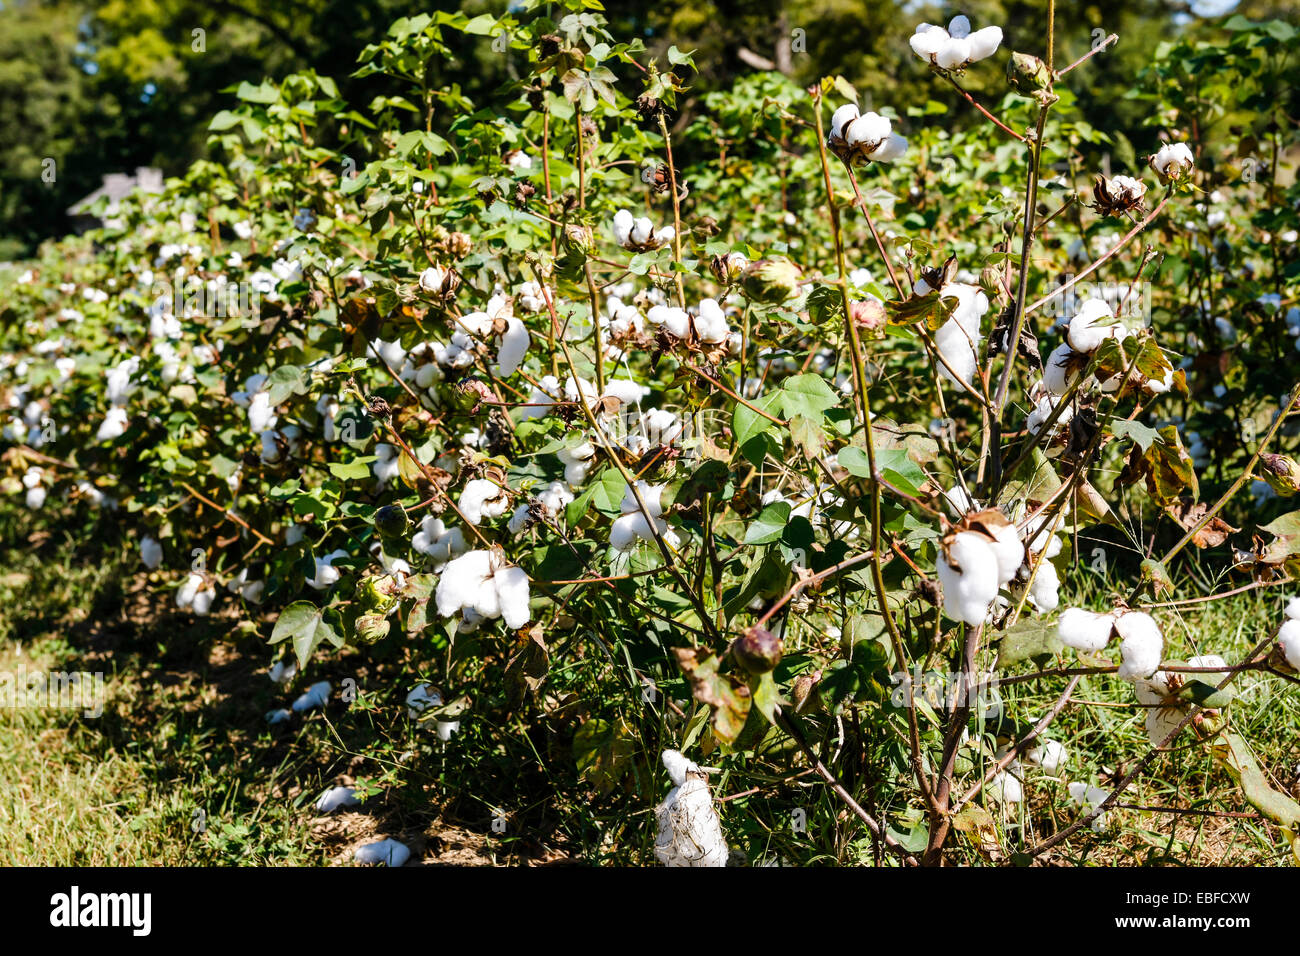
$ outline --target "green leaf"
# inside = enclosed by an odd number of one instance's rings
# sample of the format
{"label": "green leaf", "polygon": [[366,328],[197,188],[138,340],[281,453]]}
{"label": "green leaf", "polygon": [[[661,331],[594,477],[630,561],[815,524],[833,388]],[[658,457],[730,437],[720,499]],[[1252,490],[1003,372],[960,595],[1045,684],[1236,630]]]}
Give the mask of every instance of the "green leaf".
{"label": "green leaf", "polygon": [[1135,442],[1145,453],[1154,442],[1161,440],[1158,430],[1136,421],[1115,418],[1110,423],[1112,434],[1119,438],[1128,438]]}
{"label": "green leaf", "polygon": [[303,392],[306,388],[303,370],[295,365],[286,365],[277,368],[271,372],[267,380],[268,403],[273,407],[282,403],[292,394]]}
{"label": "green leaf", "polygon": [[744,544],[749,545],[767,544],[780,539],[789,520],[791,505],[785,501],[776,501],[766,506],[757,518],[746,529]]}
{"label": "green leaf", "polygon": [[[771,429],[775,423],[769,418],[738,402],[734,411],[732,429],[735,449],[743,448],[749,440]],[[778,391],[761,397],[751,402],[753,406],[771,414],[771,410],[780,402],[782,393]]]}
{"label": "green leaf", "polygon": [[779,391],[784,415],[788,418],[800,415],[818,422],[825,411],[838,403],[838,396],[821,376],[813,374],[801,374],[786,380]]}
{"label": "green leaf", "polygon": [[1001,668],[1026,660],[1053,657],[1064,648],[1057,634],[1057,626],[1055,621],[1049,622],[1042,619],[1023,618],[1005,632],[1000,642],[996,667]]}
{"label": "green leaf", "polygon": [[274,644],[291,639],[300,666],[304,668],[322,639],[337,647],[343,646],[344,640],[324,619],[322,610],[305,601],[299,601],[288,606],[281,613],[274,627],[269,643]]}
{"label": "green leaf", "polygon": [[370,463],[376,460],[376,455],[360,457],[345,463],[331,463],[327,466],[333,476],[342,480],[361,480],[368,479],[371,474]]}

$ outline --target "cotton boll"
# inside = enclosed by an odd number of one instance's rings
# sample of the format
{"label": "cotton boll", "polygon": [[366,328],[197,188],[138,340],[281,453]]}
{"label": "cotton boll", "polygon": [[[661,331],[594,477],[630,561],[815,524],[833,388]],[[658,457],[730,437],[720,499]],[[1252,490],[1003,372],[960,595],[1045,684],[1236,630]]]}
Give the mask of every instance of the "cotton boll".
{"label": "cotton boll", "polygon": [[1062,643],[1077,650],[1094,653],[1103,649],[1109,642],[1115,623],[1114,614],[1100,614],[1080,608],[1069,608],[1060,614],[1058,622],[1058,636]]}
{"label": "cotton boll", "polygon": [[387,445],[382,442],[374,447],[374,463],[369,467],[381,488],[395,478],[400,470],[400,461],[398,457],[398,449],[393,445]]}
{"label": "cotton boll", "polygon": [[363,865],[372,865],[383,864],[389,867],[399,867],[404,865],[410,857],[410,849],[400,842],[391,838],[386,839],[359,847],[354,853],[353,858],[356,863]]}
{"label": "cotton boll", "polygon": [[844,131],[844,139],[852,149],[861,146],[871,149],[876,148],[891,136],[892,126],[890,120],[872,111],[861,115],[849,123]]}
{"label": "cotton boll", "polygon": [[951,282],[940,288],[940,298],[957,298],[957,304],[950,317],[934,335],[934,343],[943,359],[937,366],[941,377],[955,384],[959,382],[971,384],[977,368],[977,349],[981,341],[980,326],[982,318],[989,306],[987,296],[976,286],[964,283]]}
{"label": "cotton boll", "polygon": [[1067,341],[1058,346],[1049,356],[1044,366],[1043,377],[1044,386],[1054,395],[1059,396],[1064,395],[1079,376],[1077,371],[1071,371],[1070,366],[1076,354]]}
{"label": "cotton boll", "polygon": [[297,662],[292,658],[286,658],[275,662],[268,671],[268,677],[273,683],[286,684],[297,674]]}
{"label": "cotton boll", "polygon": [[665,306],[656,306],[647,311],[647,319],[653,324],[663,326],[666,330],[677,338],[684,339],[689,337],[691,322],[689,314],[680,308]]}
{"label": "cotton boll", "polygon": [[1115,629],[1121,637],[1121,665],[1117,675],[1122,679],[1131,680],[1141,677],[1149,677],[1157,671],[1162,659],[1164,647],[1163,637],[1154,619],[1142,612],[1130,612],[1121,615],[1115,622]]}
{"label": "cotton boll", "polygon": [[[615,550],[622,552],[631,550],[639,540],[653,541],[655,536],[645,515],[639,512],[623,514],[612,523],[610,532],[609,543]],[[666,523],[661,519],[655,519],[656,530],[663,534],[667,529]]]}
{"label": "cotton boll", "polygon": [[440,707],[443,703],[443,699],[440,693],[430,685],[422,683],[412,690],[405,699],[409,718],[416,719],[426,710],[432,707]]}
{"label": "cotton boll", "polygon": [[322,813],[330,813],[338,809],[360,805],[362,801],[356,797],[356,791],[353,787],[337,786],[328,790],[313,804],[316,811]]}
{"label": "cotton boll", "polygon": [[696,323],[696,330],[700,341],[712,344],[720,343],[725,341],[730,330],[723,311],[716,301],[710,298],[702,300],[699,305]]}
{"label": "cotton boll", "polygon": [[997,559],[999,585],[1005,585],[1015,578],[1026,557],[1025,547],[1020,539],[1015,525],[1009,523],[998,528],[994,533],[995,539],[991,545]]}
{"label": "cotton boll", "polygon": [[909,43],[914,52],[920,57],[928,61],[932,61],[948,42],[949,38],[948,32],[941,27],[923,23],[918,26]]}
{"label": "cotton boll", "polygon": [[1288,602],[1285,609],[1285,616],[1289,619],[1300,620],[1300,597],[1293,597]]}
{"label": "cotton boll", "polygon": [[328,702],[332,687],[330,681],[321,681],[311,685],[306,692],[299,696],[292,704],[292,710],[299,713],[316,708],[325,706]]}
{"label": "cotton boll", "polygon": [[282,708],[268,712],[265,716],[266,721],[273,725],[288,722],[292,717],[292,711]]}
{"label": "cotton boll", "polygon": [[1018,775],[1020,767],[1014,761],[1008,768],[998,773],[987,785],[986,791],[993,800],[1003,804],[1018,804],[1023,802],[1023,783]]}
{"label": "cotton boll", "polygon": [[860,113],[858,106],[852,103],[843,105],[836,109],[832,116],[829,128],[832,135],[841,136],[846,125],[859,117]]}
{"label": "cotton boll", "polygon": [[650,389],[628,379],[612,379],[607,382],[604,397],[612,396],[618,398],[623,405],[632,406],[636,405],[650,394]]}
{"label": "cotton boll", "polygon": [[96,437],[98,441],[109,441],[120,437],[126,430],[128,417],[125,408],[114,406],[109,409],[103,421],[99,426]]}
{"label": "cotton boll", "polygon": [[971,60],[972,48],[969,40],[964,37],[950,37],[935,56],[934,61],[940,68],[948,70],[960,69]]}
{"label": "cotton boll", "polygon": [[1068,752],[1062,744],[1053,740],[1045,740],[1038,746],[1028,751],[1026,758],[1030,763],[1040,767],[1048,774],[1055,775],[1066,764],[1068,757]]}
{"label": "cotton boll", "polygon": [[675,785],[666,798],[656,809],[658,828],[654,853],[660,862],[669,867],[721,867],[726,865],[727,848],[704,774],[696,765],[675,751],[664,751],[664,763]]}
{"label": "cotton boll", "polygon": [[958,484],[944,492],[945,499],[958,518],[962,517],[971,512],[980,510],[980,503],[970,495],[967,490]]}
{"label": "cotton boll", "polygon": [[161,562],[163,555],[163,549],[159,541],[151,536],[146,536],[140,542],[140,554],[142,562],[151,570],[156,569]]}
{"label": "cotton boll", "polygon": [[521,320],[512,316],[507,319],[507,329],[498,339],[499,346],[498,350],[496,374],[502,377],[508,377],[516,371],[526,355],[531,343],[530,334]]}
{"label": "cotton boll", "polygon": [[216,595],[215,585],[209,584],[208,586],[199,590],[194,596],[191,606],[192,612],[198,616],[207,616],[209,612]]}
{"label": "cotton boll", "polygon": [[506,565],[499,553],[479,550],[469,552],[449,562],[443,571],[435,593],[435,600],[440,616],[449,617],[464,609],[487,619],[504,618],[508,627],[520,628],[529,620],[529,581],[522,569]]}
{"label": "cotton boll", "polygon": [[634,218],[628,210],[622,209],[615,214],[613,221],[613,229],[616,241],[621,246],[625,247],[629,245],[631,233],[634,223]]}
{"label": "cotton boll", "polygon": [[[1068,785],[1068,791],[1073,802],[1084,808],[1087,813],[1098,807],[1108,799],[1110,795],[1109,791],[1080,782],[1073,782]],[[1097,831],[1105,830],[1108,814],[1103,813],[1092,822],[1092,830]]]}
{"label": "cotton boll", "polygon": [[[637,480],[636,485],[636,490],[645,506],[645,510],[651,518],[659,518],[663,512],[661,501],[664,485],[651,485],[643,480]],[[620,505],[621,510],[624,514],[631,513],[640,513],[641,509],[636,496],[630,486],[626,489]]]}
{"label": "cotton boll", "polygon": [[260,390],[250,397],[248,408],[248,419],[251,430],[255,433],[259,434],[274,427],[278,420],[269,400],[269,393]]}
{"label": "cotton boll", "polygon": [[1116,337],[1117,333],[1122,333],[1122,329],[1114,324],[1114,315],[1112,309],[1104,300],[1093,298],[1082,303],[1070,321],[1067,333],[1067,339],[1071,347],[1079,353],[1089,354],[1096,350],[1107,338]]}
{"label": "cotton boll", "polygon": [[1277,641],[1286,661],[1294,669],[1300,672],[1300,620],[1288,619],[1279,629]]}
{"label": "cotton boll", "polygon": [[315,558],[315,572],[313,578],[305,582],[311,587],[318,590],[326,590],[339,580],[342,572],[332,566],[333,561],[349,556],[346,551],[339,549],[328,554],[323,558]]}
{"label": "cotton boll", "polygon": [[936,563],[936,570],[942,589],[944,610],[952,619],[971,624],[982,624],[999,589],[999,568],[996,554],[986,538],[974,532],[964,531],[954,536],[945,553],[940,553]]}
{"label": "cotton boll", "polygon": [[509,509],[509,498],[501,487],[489,479],[474,479],[466,483],[459,500],[459,509],[470,524],[479,525],[486,519],[494,519],[506,513]]}
{"label": "cotton boll", "polygon": [[[468,549],[462,529],[458,527],[447,528],[442,519],[427,514],[422,521],[420,529],[413,537],[412,546],[416,551],[434,558],[436,562],[445,563]],[[435,570],[441,570],[441,564],[435,564]]]}

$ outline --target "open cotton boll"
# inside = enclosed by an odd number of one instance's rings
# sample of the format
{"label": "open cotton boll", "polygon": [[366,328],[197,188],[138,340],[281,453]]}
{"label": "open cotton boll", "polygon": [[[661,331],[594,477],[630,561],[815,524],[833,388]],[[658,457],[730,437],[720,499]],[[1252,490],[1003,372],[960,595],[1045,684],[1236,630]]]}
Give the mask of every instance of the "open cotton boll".
{"label": "open cotton boll", "polygon": [[1300,672],[1300,620],[1288,619],[1280,628],[1278,634],[1278,644],[1287,663],[1293,668]]}
{"label": "open cotton boll", "polygon": [[1008,768],[998,773],[989,783],[985,789],[992,799],[1003,804],[1018,804],[1023,802],[1023,783],[1019,776],[1020,769],[1018,762],[1013,762]]}
{"label": "open cotton boll", "polygon": [[1040,745],[1029,750],[1026,755],[1026,759],[1032,764],[1040,767],[1048,774],[1055,775],[1066,764],[1068,757],[1067,749],[1060,742],[1045,739]]}
{"label": "open cotton boll", "polygon": [[647,312],[647,319],[653,324],[662,326],[670,333],[681,340],[689,337],[691,322],[690,316],[685,310],[675,307],[656,305]]}
{"label": "open cotton boll", "polygon": [[958,483],[943,493],[945,499],[958,518],[962,517],[971,512],[980,510],[980,503],[970,495],[968,491]]}
{"label": "open cotton boll", "polygon": [[125,408],[114,406],[109,409],[103,421],[98,428],[96,436],[98,441],[109,441],[120,437],[125,431],[127,427],[128,416]]}
{"label": "open cotton boll", "polygon": [[1115,629],[1121,637],[1121,664],[1117,675],[1123,680],[1151,677],[1158,669],[1162,659],[1164,647],[1163,635],[1154,619],[1142,612],[1128,612],[1119,616],[1115,623]]}
{"label": "open cotton boll", "polygon": [[314,804],[315,810],[321,813],[330,813],[338,809],[360,805],[362,801],[356,797],[356,792],[355,788],[343,786],[336,786],[324,792]]}
{"label": "open cotton boll", "polygon": [[1028,596],[1028,600],[1035,610],[1040,613],[1048,613],[1056,609],[1059,605],[1059,590],[1060,584],[1058,572],[1053,564],[1045,558],[1040,564],[1030,585]]}
{"label": "open cotton boll", "polygon": [[507,626],[514,629],[524,626],[530,618],[529,602],[529,583],[526,573],[520,568],[506,565],[504,558],[494,551],[477,550],[468,552],[449,562],[443,571],[436,590],[435,599],[439,614],[447,618],[467,608],[486,619],[503,618]]}
{"label": "open cotton boll", "polygon": [[861,115],[853,119],[844,129],[844,139],[850,147],[868,146],[881,143],[889,137],[892,130],[892,125],[889,119],[872,111]]}
{"label": "open cotton boll", "polygon": [[1069,608],[1060,614],[1058,622],[1058,636],[1062,643],[1077,650],[1094,653],[1100,651],[1108,644],[1115,625],[1115,618],[1113,614],[1101,614],[1080,608]]}
{"label": "open cotton boll", "polygon": [[430,685],[422,683],[412,690],[405,699],[409,718],[414,719],[418,718],[423,712],[431,707],[438,707],[443,705],[443,699],[440,693]]}
{"label": "open cotton boll", "polygon": [[994,533],[995,540],[991,544],[997,559],[999,585],[1005,585],[1014,579],[1026,559],[1026,551],[1014,524],[1009,523],[998,528]]}
{"label": "open cotton boll", "polygon": [[273,427],[279,419],[270,403],[269,392],[260,391],[251,396],[247,411],[250,428],[254,433],[259,434]]}
{"label": "open cotton boll", "polygon": [[268,670],[268,678],[279,685],[287,683],[297,674],[297,661],[290,657],[276,661]]}
{"label": "open cotton boll", "polygon": [[675,750],[663,753],[663,762],[674,784],[666,798],[656,809],[658,828],[655,845],[655,855],[660,862],[669,867],[721,867],[726,865],[728,851],[704,773],[692,762]]}
{"label": "open cotton boll", "polygon": [[400,468],[398,449],[393,445],[379,442],[375,447],[376,460],[372,465],[372,471],[381,489],[398,476]]}
{"label": "open cotton boll", "polygon": [[353,856],[355,862],[362,865],[372,865],[383,864],[389,867],[402,867],[410,857],[410,849],[400,842],[391,838],[386,839],[357,848]]}
{"label": "open cotton boll", "polygon": [[512,316],[507,319],[507,329],[498,339],[498,350],[496,374],[502,377],[508,377],[516,371],[526,355],[531,343],[530,334],[521,320]]}
{"label": "open cotton boll", "polygon": [[1046,388],[1057,397],[1064,395],[1079,376],[1079,371],[1070,369],[1076,354],[1067,341],[1059,345],[1049,356],[1044,365],[1043,382]]}
{"label": "open cotton boll", "polygon": [[[422,520],[420,528],[413,537],[412,542],[413,549],[438,561],[444,563],[469,549],[460,526],[448,528],[441,519],[427,514]],[[442,565],[435,563],[435,570],[440,570]]]}
{"label": "open cotton boll", "polygon": [[311,587],[318,590],[326,590],[339,580],[342,572],[332,566],[333,561],[348,556],[348,552],[341,549],[328,553],[324,558],[315,558],[315,572],[313,578],[305,582]]}
{"label": "open cotton boll", "polygon": [[991,603],[996,598],[999,587],[999,567],[996,553],[987,538],[972,531],[963,531],[954,536],[945,553],[941,551],[935,565],[942,590],[944,611],[953,619],[970,624],[979,624],[985,620]]}
{"label": "open cotton boll", "polygon": [[641,507],[635,494],[639,493],[646,510],[651,518],[659,518],[663,512],[661,501],[664,485],[652,485],[643,480],[637,480],[636,485],[636,493],[628,485],[620,504],[621,511],[625,514],[641,512]]}
{"label": "open cotton boll", "polygon": [[465,484],[458,503],[465,520],[474,525],[479,525],[486,519],[494,519],[506,513],[510,507],[510,500],[504,489],[490,479],[473,479]]}
{"label": "open cotton boll", "polygon": [[293,711],[301,713],[314,708],[323,707],[328,703],[332,685],[329,681],[321,681],[311,685],[308,690],[298,697],[291,706]]}
{"label": "open cotton boll", "polygon": [[989,306],[987,295],[976,286],[964,283],[953,282],[945,285],[939,290],[941,298],[957,298],[957,304],[949,319],[934,333],[934,343],[943,360],[937,363],[939,374],[949,382],[971,384],[977,368],[977,350],[981,341],[980,326],[982,318]]}
{"label": "open cotton boll", "polygon": [[1107,338],[1122,337],[1123,327],[1115,324],[1115,318],[1111,307],[1102,299],[1092,298],[1082,303],[1070,321],[1067,333],[1068,344],[1077,352],[1086,354],[1093,353]]}
{"label": "open cotton boll", "polygon": [[620,209],[613,218],[613,229],[616,241],[621,246],[625,247],[629,244],[631,233],[634,223],[634,218],[628,210]]}
{"label": "open cotton boll", "polygon": [[713,344],[724,342],[730,331],[725,315],[722,309],[714,299],[709,298],[702,300],[699,304],[696,322],[696,331],[701,342]]}
{"label": "open cotton boll", "polygon": [[1194,166],[1195,160],[1192,151],[1186,142],[1164,144],[1149,160],[1151,167],[1165,179],[1179,178]]}
{"label": "open cotton boll", "polygon": [[1289,600],[1284,612],[1287,619],[1300,620],[1300,597],[1294,597]]}
{"label": "open cotton boll", "polygon": [[595,446],[589,442],[584,442],[576,446],[563,448],[556,452],[557,457],[565,467],[564,476],[567,483],[571,486],[577,487],[585,480],[592,465],[595,454]]}
{"label": "open cotton boll", "polygon": [[280,708],[269,712],[264,716],[268,723],[274,725],[287,722],[292,719],[292,712],[284,708]]}
{"label": "open cotton boll", "polygon": [[161,562],[163,555],[163,549],[159,541],[151,536],[146,536],[140,542],[140,554],[142,562],[151,570],[156,569]]}
{"label": "open cotton boll", "polygon": [[[1090,812],[1101,805],[1110,795],[1109,791],[1081,782],[1073,782],[1068,785],[1068,791],[1073,802],[1082,807],[1086,812]],[[1091,827],[1094,831],[1102,831],[1106,828],[1108,814],[1103,813],[1092,822]]]}
{"label": "open cotton boll", "polygon": [[606,382],[606,388],[603,397],[615,397],[624,405],[633,406],[638,404],[651,393],[651,389],[628,379],[611,379]]}
{"label": "open cotton boll", "polygon": [[846,126],[861,115],[857,104],[849,103],[841,106],[834,111],[829,128],[831,135],[842,137]]}
{"label": "open cotton boll", "polygon": [[667,534],[668,529],[666,521],[658,518],[654,520],[654,530],[644,514],[637,512],[623,514],[611,524],[609,543],[616,551],[625,552],[631,550],[639,540],[655,541],[655,529],[663,536]]}

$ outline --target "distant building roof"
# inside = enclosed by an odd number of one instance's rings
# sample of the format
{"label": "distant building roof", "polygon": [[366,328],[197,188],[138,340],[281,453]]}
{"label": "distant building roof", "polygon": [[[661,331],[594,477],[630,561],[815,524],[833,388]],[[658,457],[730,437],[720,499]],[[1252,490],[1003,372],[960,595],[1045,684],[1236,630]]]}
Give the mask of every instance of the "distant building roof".
{"label": "distant building roof", "polygon": [[[160,193],[163,187],[163,176],[161,170],[153,167],[138,167],[133,175],[128,173],[111,173],[103,175],[100,187],[71,206],[67,210],[68,215],[75,218],[104,222],[118,210],[121,200],[137,189],[149,193]],[[100,198],[107,198],[108,203],[104,218],[97,217],[88,211]]]}

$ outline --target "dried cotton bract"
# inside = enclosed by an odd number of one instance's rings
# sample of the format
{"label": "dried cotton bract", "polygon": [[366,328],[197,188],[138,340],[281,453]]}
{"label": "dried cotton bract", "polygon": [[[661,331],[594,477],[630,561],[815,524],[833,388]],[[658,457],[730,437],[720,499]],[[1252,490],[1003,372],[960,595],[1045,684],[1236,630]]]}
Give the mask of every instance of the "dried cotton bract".
{"label": "dried cotton bract", "polygon": [[675,786],[656,810],[658,829],[655,847],[656,858],[668,867],[725,867],[728,853],[718,816],[714,808],[705,775],[696,764],[674,750],[665,750],[662,756],[663,762]]}

